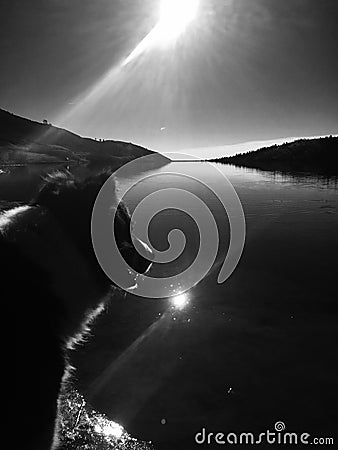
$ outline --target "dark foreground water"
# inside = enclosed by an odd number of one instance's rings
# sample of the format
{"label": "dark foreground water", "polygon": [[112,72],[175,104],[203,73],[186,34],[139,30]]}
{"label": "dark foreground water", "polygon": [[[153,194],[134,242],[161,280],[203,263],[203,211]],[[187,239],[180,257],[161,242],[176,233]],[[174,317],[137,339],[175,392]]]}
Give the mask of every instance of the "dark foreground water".
{"label": "dark foreground water", "polygon": [[[220,285],[216,281],[218,269],[188,292],[182,303],[176,305],[168,300],[144,299],[129,295],[116,297],[93,327],[93,336],[71,358],[77,368],[76,384],[95,409],[103,412],[121,424],[136,438],[153,441],[155,449],[217,448],[217,445],[197,445],[194,440],[195,434],[204,428],[209,432],[272,432],[277,421],[285,422],[286,431],[311,434],[309,441],[315,437],[335,437],[337,443],[338,367],[337,337],[338,301],[337,291],[338,219],[338,193],[336,180],[310,177],[291,177],[226,166],[218,166],[231,180],[243,204],[247,226],[246,244],[240,264],[228,281]],[[167,171],[174,172],[185,165],[195,172],[197,179],[204,163],[173,163],[158,170],[156,176],[143,183],[128,196],[127,202],[132,209],[143,195],[165,186],[178,186],[195,191],[211,209],[219,226],[222,240],[218,262],[224,257],[229,235],[226,216],[217,199],[205,188],[174,175],[162,175]],[[159,249],[166,249],[166,234],[174,227],[181,227],[187,235],[187,250],[171,269],[178,271],[189,264],[196,253],[198,235],[196,227],[185,215],[171,209],[154,223],[150,235]],[[26,200],[36,189],[36,183],[45,168],[13,169],[12,174],[0,174],[0,198],[6,200]],[[154,275],[160,277],[162,268],[154,267]],[[118,180],[122,187],[126,180]]]}

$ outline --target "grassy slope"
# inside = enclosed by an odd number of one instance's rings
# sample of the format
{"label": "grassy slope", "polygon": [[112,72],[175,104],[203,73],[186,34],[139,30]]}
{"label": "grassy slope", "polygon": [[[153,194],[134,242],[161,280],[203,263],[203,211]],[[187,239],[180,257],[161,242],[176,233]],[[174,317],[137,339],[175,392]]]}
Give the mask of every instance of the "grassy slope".
{"label": "grassy slope", "polygon": [[304,171],[338,174],[338,137],[327,137],[317,139],[303,139],[292,142],[265,148],[250,152],[222,158],[213,161],[224,163],[267,170],[288,171]]}
{"label": "grassy slope", "polygon": [[101,142],[79,136],[66,130],[49,125],[45,125],[25,118],[20,117],[0,109],[0,164],[16,164],[70,162],[97,163],[116,163],[117,160],[123,162],[142,156],[154,153],[142,147],[133,144],[116,141],[107,141]]}

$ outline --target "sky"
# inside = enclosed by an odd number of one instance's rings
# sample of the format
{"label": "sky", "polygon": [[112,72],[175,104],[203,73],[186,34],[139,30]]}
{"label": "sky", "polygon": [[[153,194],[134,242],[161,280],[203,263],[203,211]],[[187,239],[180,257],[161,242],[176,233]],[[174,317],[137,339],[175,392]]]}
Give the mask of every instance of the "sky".
{"label": "sky", "polygon": [[20,115],[40,121],[44,119],[84,136],[128,141],[159,151],[173,151],[202,148],[205,155],[213,154],[207,150],[250,141],[274,141],[295,136],[313,136],[338,133],[338,59],[336,49],[338,38],[338,1],[331,0],[199,0],[195,17],[175,40],[148,45],[128,62],[128,57],[159,22],[161,0],[35,0],[24,2],[16,0],[0,0],[0,42],[1,60],[0,83],[0,107]]}

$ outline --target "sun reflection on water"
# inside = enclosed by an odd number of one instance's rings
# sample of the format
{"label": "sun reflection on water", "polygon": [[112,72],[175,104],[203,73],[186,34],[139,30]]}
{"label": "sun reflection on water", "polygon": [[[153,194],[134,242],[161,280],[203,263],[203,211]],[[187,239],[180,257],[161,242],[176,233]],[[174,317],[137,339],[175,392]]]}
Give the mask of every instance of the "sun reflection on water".
{"label": "sun reflection on water", "polygon": [[107,436],[111,436],[116,438],[118,439],[123,435],[124,431],[123,427],[118,424],[119,423],[111,422],[110,424],[106,424],[102,426],[100,424],[96,424],[94,428],[97,433],[101,433]]}
{"label": "sun reflection on water", "polygon": [[170,298],[170,303],[173,309],[181,311],[182,310],[183,310],[189,305],[190,301],[188,294],[184,293]]}
{"label": "sun reflection on water", "polygon": [[153,445],[149,442],[140,441],[133,437],[119,424],[109,419],[103,414],[97,412],[93,409],[86,402],[82,395],[74,388],[70,388],[61,394],[59,410],[60,418],[60,440],[63,448],[70,450],[86,449],[91,450],[97,449],[104,450],[154,450]]}

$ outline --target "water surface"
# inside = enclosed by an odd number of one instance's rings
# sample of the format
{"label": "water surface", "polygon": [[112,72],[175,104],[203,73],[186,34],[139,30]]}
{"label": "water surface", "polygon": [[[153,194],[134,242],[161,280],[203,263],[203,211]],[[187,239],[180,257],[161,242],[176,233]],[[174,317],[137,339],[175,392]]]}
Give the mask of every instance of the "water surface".
{"label": "water surface", "polygon": [[[168,301],[128,297],[115,301],[97,325],[96,336],[76,355],[80,383],[95,406],[102,409],[138,437],[152,440],[157,448],[194,448],[194,434],[204,427],[213,432],[246,431],[264,431],[279,420],[285,421],[288,431],[308,432],[313,436],[334,436],[337,412],[333,396],[337,389],[337,306],[336,283],[338,240],[338,194],[336,180],[304,176],[295,177],[219,165],[219,169],[229,177],[241,200],[245,212],[247,227],[246,245],[239,266],[229,280],[223,285],[216,284],[217,268],[203,281],[189,292],[184,301],[176,306]],[[155,172],[155,176],[140,184],[126,200],[132,210],[141,197],[161,187],[172,186],[191,189],[207,203],[217,220],[222,240],[218,259],[222,258],[227,247],[229,234],[227,218],[216,197],[205,188],[172,174],[186,164],[198,176],[204,170],[203,163],[173,163]],[[188,265],[196,254],[198,231],[190,219],[172,209],[163,214],[153,225],[150,235],[159,249],[166,249],[166,234],[174,227],[181,227],[189,240],[185,254],[168,272],[173,273]],[[161,270],[157,268],[156,276],[160,276]],[[122,186],[127,180],[118,180]]]}

